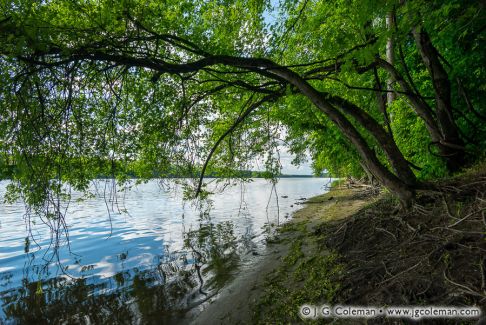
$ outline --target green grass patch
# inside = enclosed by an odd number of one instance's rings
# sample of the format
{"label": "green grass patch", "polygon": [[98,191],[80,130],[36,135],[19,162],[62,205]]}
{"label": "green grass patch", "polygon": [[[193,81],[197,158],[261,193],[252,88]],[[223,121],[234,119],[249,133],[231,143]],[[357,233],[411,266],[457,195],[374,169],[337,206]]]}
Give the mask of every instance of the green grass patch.
{"label": "green grass patch", "polygon": [[[253,323],[258,324],[277,324],[300,323],[304,321],[299,318],[299,307],[305,304],[318,304],[333,303],[337,291],[340,287],[339,281],[344,267],[338,261],[338,254],[320,251],[315,243],[317,237],[313,234],[307,232],[298,235],[292,240],[288,254],[284,257],[282,265],[267,278],[264,284],[263,293],[257,304],[253,306]],[[312,248],[307,248],[308,244]]]}
{"label": "green grass patch", "polygon": [[301,221],[297,222],[293,221],[284,224],[278,229],[279,233],[296,232],[296,231],[301,232],[305,232],[306,230],[306,226],[308,222],[309,221]]}

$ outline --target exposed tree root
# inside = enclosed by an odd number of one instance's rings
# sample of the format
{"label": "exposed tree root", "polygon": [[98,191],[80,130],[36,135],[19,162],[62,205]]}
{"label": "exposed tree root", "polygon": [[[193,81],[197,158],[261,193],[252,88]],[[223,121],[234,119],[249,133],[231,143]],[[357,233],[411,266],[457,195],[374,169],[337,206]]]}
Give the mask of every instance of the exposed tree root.
{"label": "exposed tree root", "polygon": [[[322,236],[321,244],[323,249],[337,251],[346,269],[341,279],[341,288],[335,300],[345,304],[377,306],[390,305],[418,305],[479,306],[486,313],[486,181],[485,175],[465,176],[434,184],[434,188],[439,190],[419,192],[415,206],[408,211],[394,211],[397,202],[388,195],[349,218],[332,223],[326,223],[315,229],[317,234]],[[397,319],[388,319],[382,318],[373,323],[397,324]],[[458,320],[448,320],[440,319],[430,324],[455,324]],[[471,320],[473,325],[477,320]]]}

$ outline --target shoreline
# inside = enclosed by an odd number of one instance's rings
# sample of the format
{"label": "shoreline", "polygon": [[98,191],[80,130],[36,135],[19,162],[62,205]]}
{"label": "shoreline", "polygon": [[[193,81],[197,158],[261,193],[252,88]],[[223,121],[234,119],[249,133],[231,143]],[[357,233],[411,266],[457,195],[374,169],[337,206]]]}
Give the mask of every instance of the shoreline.
{"label": "shoreline", "polygon": [[[412,209],[402,209],[397,199],[384,191],[380,195],[374,188],[364,185],[355,185],[355,189],[328,192],[329,194],[312,198],[304,209],[296,212],[293,222],[280,230],[301,234],[292,240],[288,255],[283,258],[276,272],[272,273],[264,283],[263,294],[253,307],[253,324],[286,323],[301,323],[300,307],[304,305],[384,306],[467,306],[476,310],[476,314],[466,317],[426,319],[427,324],[484,324],[486,305],[486,202],[486,170],[481,166],[451,178],[434,182],[434,190],[425,190],[418,192]],[[399,318],[376,317],[372,319],[320,319],[337,324],[367,324],[369,320],[374,324],[407,324],[420,319],[405,315]],[[478,308],[483,310],[482,319],[477,312]]]}
{"label": "shoreline", "polygon": [[314,254],[313,243],[306,239],[305,233],[314,232],[317,226],[335,220],[341,220],[353,215],[357,211],[371,201],[356,196],[357,190],[351,189],[331,188],[328,192],[311,198],[304,202],[302,208],[294,212],[290,221],[278,228],[276,237],[269,241],[263,251],[242,265],[234,279],[216,295],[205,302],[191,309],[184,317],[183,324],[201,325],[206,324],[251,324],[254,311],[264,293],[268,278],[276,274],[285,264],[284,260],[291,255],[292,244],[295,240],[303,238],[304,251],[310,254]]}

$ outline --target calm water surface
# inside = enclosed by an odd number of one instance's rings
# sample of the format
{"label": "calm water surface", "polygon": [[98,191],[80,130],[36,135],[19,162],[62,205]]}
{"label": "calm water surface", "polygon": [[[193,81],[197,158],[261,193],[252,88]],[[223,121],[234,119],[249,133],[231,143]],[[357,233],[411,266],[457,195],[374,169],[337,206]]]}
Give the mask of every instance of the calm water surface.
{"label": "calm water surface", "polygon": [[[69,228],[69,246],[65,243],[57,250],[51,246],[51,230],[36,217],[32,217],[31,238],[24,219],[25,208],[22,202],[0,205],[0,323],[125,323],[130,324],[175,322],[188,310],[213,295],[226,284],[244,263],[251,260],[247,257],[262,251],[270,228],[287,220],[292,212],[301,207],[302,200],[325,192],[330,180],[319,178],[284,178],[276,186],[278,201],[270,183],[262,179],[256,179],[243,186],[237,185],[211,197],[212,204],[199,208],[183,202],[180,188],[168,191],[156,180],[136,186],[115,196],[110,181],[97,181],[92,187],[93,197],[78,202],[81,193],[73,193],[66,215],[66,222]],[[1,181],[0,186],[0,197],[3,198],[8,181]]]}

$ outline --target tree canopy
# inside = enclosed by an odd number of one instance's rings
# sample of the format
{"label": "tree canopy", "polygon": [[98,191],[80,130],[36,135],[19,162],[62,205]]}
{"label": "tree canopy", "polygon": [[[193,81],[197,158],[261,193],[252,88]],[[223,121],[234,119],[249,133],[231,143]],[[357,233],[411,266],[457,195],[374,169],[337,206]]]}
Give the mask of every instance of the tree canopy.
{"label": "tree canopy", "polygon": [[84,191],[95,177],[113,177],[122,182],[131,175],[141,178],[180,176],[200,178],[193,195],[203,189],[202,176],[210,173],[235,178],[261,160],[271,176],[279,174],[278,147],[284,142],[301,161],[310,151],[316,174],[326,170],[335,175],[371,175],[400,198],[404,205],[410,204],[417,189],[425,187],[424,181],[456,171],[480,158],[486,146],[485,69],[485,8],[482,2],[451,0],[437,2],[421,0],[399,1],[342,0],[264,1],[221,0],[161,1],[58,0],[40,1],[3,1],[0,22],[0,174],[15,181],[9,189],[9,198],[23,197],[29,205],[48,213],[65,184]]}

